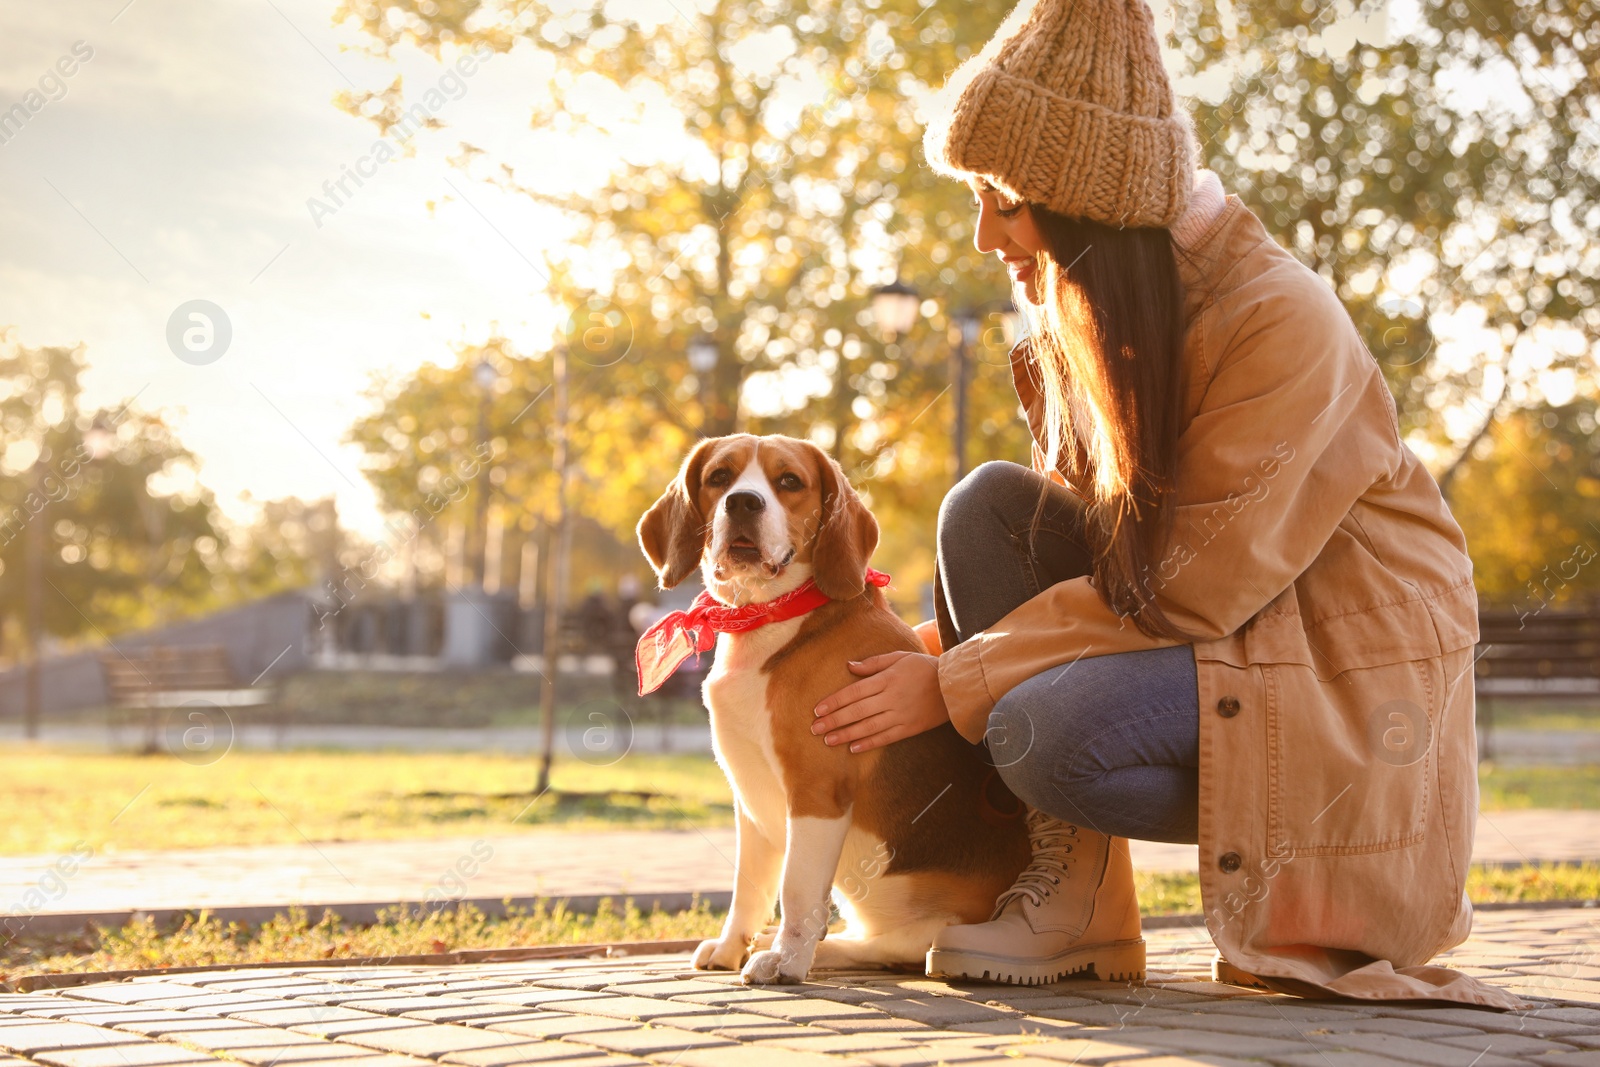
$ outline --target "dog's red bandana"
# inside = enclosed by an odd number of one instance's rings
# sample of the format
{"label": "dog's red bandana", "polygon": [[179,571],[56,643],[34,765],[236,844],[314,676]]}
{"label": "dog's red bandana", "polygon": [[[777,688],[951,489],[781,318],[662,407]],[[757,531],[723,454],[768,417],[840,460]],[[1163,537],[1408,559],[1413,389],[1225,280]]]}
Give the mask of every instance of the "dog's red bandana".
{"label": "dog's red bandana", "polygon": [[[770,601],[734,607],[717,602],[706,590],[700,593],[687,611],[673,611],[651,626],[641,636],[635,652],[640,696],[646,695],[658,689],[687,658],[713,649],[717,633],[740,633],[801,616],[829,602],[830,598],[819,590],[812,579],[808,579],[800,587]],[[866,571],[866,582],[880,588],[889,585],[890,575],[869,567]]]}

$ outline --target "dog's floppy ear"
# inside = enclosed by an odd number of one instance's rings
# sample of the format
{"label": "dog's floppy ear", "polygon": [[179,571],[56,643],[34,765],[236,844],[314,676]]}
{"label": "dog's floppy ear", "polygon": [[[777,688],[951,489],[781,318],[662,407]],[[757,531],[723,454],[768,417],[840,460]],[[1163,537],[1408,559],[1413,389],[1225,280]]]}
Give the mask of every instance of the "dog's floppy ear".
{"label": "dog's floppy ear", "polygon": [[833,600],[846,600],[861,595],[865,586],[865,570],[880,537],[876,520],[860,500],[838,463],[814,444],[822,472],[822,498],[820,524],[813,551],[813,578],[820,591]]}
{"label": "dog's floppy ear", "polygon": [[715,439],[705,439],[692,450],[666,491],[641,519],[637,527],[637,536],[641,547],[657,575],[661,589],[670,589],[678,585],[699,565],[705,542],[706,520],[697,503],[703,466]]}

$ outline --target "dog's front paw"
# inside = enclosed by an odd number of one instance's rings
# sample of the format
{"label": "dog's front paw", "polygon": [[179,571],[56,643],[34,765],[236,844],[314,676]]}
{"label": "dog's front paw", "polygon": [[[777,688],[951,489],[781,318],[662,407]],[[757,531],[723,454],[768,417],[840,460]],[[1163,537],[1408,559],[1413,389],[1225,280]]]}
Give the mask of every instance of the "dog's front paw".
{"label": "dog's front paw", "polygon": [[692,957],[692,965],[694,969],[707,970],[739,970],[744,961],[747,949],[744,943],[721,938],[703,941],[697,948]]}
{"label": "dog's front paw", "polygon": [[798,984],[805,980],[808,968],[792,956],[785,958],[785,954],[774,949],[755,953],[743,969],[741,977],[744,984]]}

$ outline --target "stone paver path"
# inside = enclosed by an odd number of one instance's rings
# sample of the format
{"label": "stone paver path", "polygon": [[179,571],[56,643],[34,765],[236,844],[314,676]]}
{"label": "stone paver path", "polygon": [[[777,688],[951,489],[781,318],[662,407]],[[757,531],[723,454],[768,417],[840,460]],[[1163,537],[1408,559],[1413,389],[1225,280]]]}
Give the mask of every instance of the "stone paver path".
{"label": "stone paver path", "polygon": [[1582,1067],[1600,1062],[1600,911],[1567,909],[1504,911],[1481,915],[1473,939],[1443,959],[1531,999],[1531,1011],[1500,1013],[1459,1007],[1307,1001],[1214,984],[1207,979],[1212,946],[1201,929],[1149,930],[1151,974],[1144,984],[1074,980],[1031,988],[946,983],[910,975],[832,974],[802,986],[749,988],[732,975],[690,971],[683,955],[480,964],[466,966],[237,969],[163,976],[0,997],[0,1067],[188,1067],[226,1060],[258,1067],[426,1067],[436,1063],[474,1067],[551,1063],[564,1067],[910,1067],[923,1064],[1040,1066],[1068,1064],[1268,1063],[1304,1067],[1400,1062],[1440,1067],[1495,1067],[1516,1063]]}
{"label": "stone paver path", "polygon": [[[734,837],[731,829],[674,831],[548,832],[418,841],[354,842],[136,852],[103,852],[89,859],[30,921],[36,931],[82,925],[78,916],[95,915],[108,922],[137,910],[157,915],[205,906],[242,921],[258,921],[288,905],[335,906],[352,921],[366,921],[377,906],[436,898],[443,892],[495,906],[506,897],[523,900],[536,896],[593,901],[596,897],[633,895],[642,903],[658,899],[664,907],[683,906],[694,893],[724,903],[733,882]],[[1600,859],[1600,812],[1531,810],[1494,813],[1480,818],[1473,857],[1478,863]],[[23,900],[61,857],[50,855],[0,858],[0,902]],[[1135,867],[1147,871],[1196,869],[1195,846],[1132,842]]]}

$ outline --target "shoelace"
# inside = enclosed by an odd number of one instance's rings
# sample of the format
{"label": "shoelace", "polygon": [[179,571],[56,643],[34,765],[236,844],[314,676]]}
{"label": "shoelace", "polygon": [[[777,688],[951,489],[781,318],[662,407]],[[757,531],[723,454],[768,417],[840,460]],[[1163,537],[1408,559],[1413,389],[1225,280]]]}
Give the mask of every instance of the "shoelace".
{"label": "shoelace", "polygon": [[1076,859],[1071,855],[1078,828],[1034,808],[1026,816],[1032,859],[1011,887],[998,898],[994,913],[996,917],[1011,902],[1025,897],[1038,907],[1062,881],[1070,877],[1068,865]]}

